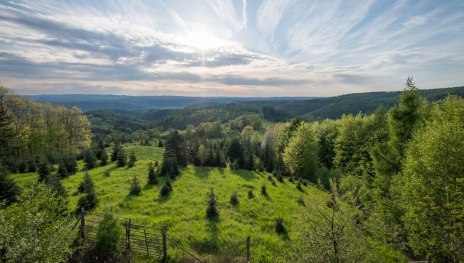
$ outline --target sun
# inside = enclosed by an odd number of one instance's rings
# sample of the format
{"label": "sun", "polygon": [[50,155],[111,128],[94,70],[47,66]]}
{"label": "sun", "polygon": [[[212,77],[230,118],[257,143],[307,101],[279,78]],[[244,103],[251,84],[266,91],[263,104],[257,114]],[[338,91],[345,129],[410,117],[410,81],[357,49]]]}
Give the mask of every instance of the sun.
{"label": "sun", "polygon": [[193,31],[188,33],[186,36],[184,40],[184,44],[191,47],[204,51],[216,49],[221,47],[227,45],[227,41],[218,38],[214,36],[213,35],[200,30],[196,30],[198,31]]}

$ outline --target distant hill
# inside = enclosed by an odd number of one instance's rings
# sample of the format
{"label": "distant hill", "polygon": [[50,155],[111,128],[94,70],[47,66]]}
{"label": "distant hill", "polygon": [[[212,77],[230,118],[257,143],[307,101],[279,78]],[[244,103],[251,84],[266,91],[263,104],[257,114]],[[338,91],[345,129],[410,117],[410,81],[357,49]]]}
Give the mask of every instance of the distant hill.
{"label": "distant hill", "polygon": [[248,101],[292,101],[309,99],[309,97],[278,97],[262,98],[250,97],[246,98],[236,97],[197,97],[175,96],[136,96],[114,95],[103,95],[81,94],[71,94],[69,95],[41,95],[25,96],[33,100],[41,102],[49,102],[55,105],[62,105],[69,108],[75,106],[84,111],[109,110],[120,110],[138,112],[142,112],[154,109],[171,109],[182,108],[198,104],[219,103],[223,104],[228,103]]}
{"label": "distant hill", "polygon": [[[301,117],[305,119],[315,119],[319,120],[327,118],[335,119],[340,117],[344,114],[356,114],[360,112],[368,114],[374,112],[380,105],[388,109],[399,102],[401,91],[393,92],[374,92],[350,94],[332,97],[322,98],[315,98],[306,100],[279,102],[274,101],[242,102],[237,104],[247,108],[257,109],[265,107],[271,107],[277,111],[284,113],[289,117]],[[448,95],[454,95],[464,97],[464,87],[455,87],[451,88],[420,90],[420,95],[430,101],[436,101],[444,98]]]}

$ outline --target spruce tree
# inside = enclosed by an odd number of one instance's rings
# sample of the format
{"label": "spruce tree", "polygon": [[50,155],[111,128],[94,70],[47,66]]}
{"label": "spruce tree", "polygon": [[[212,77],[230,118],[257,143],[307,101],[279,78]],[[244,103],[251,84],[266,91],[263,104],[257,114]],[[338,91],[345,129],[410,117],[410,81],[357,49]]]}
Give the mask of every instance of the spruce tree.
{"label": "spruce tree", "polygon": [[97,162],[97,159],[93,150],[91,149],[89,150],[87,150],[84,154],[84,160],[86,169],[90,170],[91,169],[95,168],[97,165],[96,160]]}
{"label": "spruce tree", "polygon": [[152,163],[149,164],[148,179],[148,183],[151,184],[157,184],[158,182],[154,167]]}
{"label": "spruce tree", "polygon": [[44,159],[40,162],[38,171],[39,175],[39,182],[47,181],[49,176],[50,176],[51,170],[49,163]]}
{"label": "spruce tree", "polygon": [[66,178],[64,177],[68,176],[68,172],[65,164],[65,161],[61,160],[63,161],[60,161],[58,168],[57,175],[61,178]]}
{"label": "spruce tree", "polygon": [[108,156],[106,152],[106,150],[105,150],[103,151],[102,151],[99,159],[100,161],[100,165],[103,166],[107,165],[108,163]]}
{"label": "spruce tree", "polygon": [[126,166],[127,161],[127,157],[125,152],[124,149],[121,148],[118,152],[117,155],[117,165],[118,167],[122,167]]}
{"label": "spruce tree", "polygon": [[133,176],[132,183],[130,189],[130,195],[139,195],[141,191],[141,189],[140,185],[136,176]]}
{"label": "spruce tree", "polygon": [[218,210],[216,206],[217,205],[216,196],[213,189],[211,189],[209,194],[208,197],[208,205],[206,211],[206,217],[211,220],[218,219],[216,218],[220,215],[219,214]]}
{"label": "spruce tree", "polygon": [[131,151],[129,155],[128,167],[134,167],[135,163],[137,160],[136,156],[134,151]]}

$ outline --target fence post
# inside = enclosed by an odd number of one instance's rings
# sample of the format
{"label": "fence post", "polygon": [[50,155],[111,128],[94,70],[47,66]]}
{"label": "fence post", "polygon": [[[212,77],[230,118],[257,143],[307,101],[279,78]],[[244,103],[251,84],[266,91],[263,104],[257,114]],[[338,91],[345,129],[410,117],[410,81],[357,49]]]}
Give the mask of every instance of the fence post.
{"label": "fence post", "polygon": [[146,248],[147,256],[149,256],[149,250],[147,236],[145,226],[143,226],[145,240]]}
{"label": "fence post", "polygon": [[126,220],[126,235],[127,241],[126,246],[127,244],[127,248],[129,251],[131,247],[130,238],[130,232],[131,224],[131,220],[130,218],[127,222]]}
{"label": "fence post", "polygon": [[162,233],[163,249],[163,262],[166,262],[167,258],[167,239],[166,230],[167,228],[165,224],[162,228]]}
{"label": "fence post", "polygon": [[246,261],[247,263],[250,262],[250,236],[247,237],[246,250]]}
{"label": "fence post", "polygon": [[80,217],[80,224],[81,222],[80,230],[80,234],[81,238],[84,238],[85,236],[85,212],[84,208],[81,208]]}

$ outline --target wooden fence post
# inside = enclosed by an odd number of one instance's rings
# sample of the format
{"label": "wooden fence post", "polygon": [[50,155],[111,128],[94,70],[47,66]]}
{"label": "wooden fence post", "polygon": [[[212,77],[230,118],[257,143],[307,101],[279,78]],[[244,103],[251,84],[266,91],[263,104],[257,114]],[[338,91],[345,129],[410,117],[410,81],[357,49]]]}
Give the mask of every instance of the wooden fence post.
{"label": "wooden fence post", "polygon": [[250,262],[250,236],[247,237],[246,250],[246,261],[247,263]]}
{"label": "wooden fence post", "polygon": [[149,250],[147,236],[145,226],[143,226],[145,241],[147,256],[149,256]]}
{"label": "wooden fence post", "polygon": [[163,249],[163,262],[166,262],[167,258],[167,236],[166,232],[167,228],[165,224],[162,228],[162,233]]}
{"label": "wooden fence post", "polygon": [[80,217],[80,224],[81,222],[80,230],[80,234],[81,238],[84,238],[85,236],[85,212],[84,208],[81,208]]}
{"label": "wooden fence post", "polygon": [[127,249],[129,250],[131,249],[130,234],[131,223],[131,219],[130,218],[127,222],[126,220],[126,235],[127,241],[126,246],[127,244]]}

